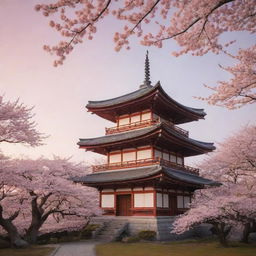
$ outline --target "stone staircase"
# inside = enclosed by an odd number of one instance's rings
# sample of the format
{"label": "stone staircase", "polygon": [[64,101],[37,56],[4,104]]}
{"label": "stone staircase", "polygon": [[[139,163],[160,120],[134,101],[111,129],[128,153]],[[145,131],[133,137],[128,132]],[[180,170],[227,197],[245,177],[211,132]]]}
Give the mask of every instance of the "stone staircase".
{"label": "stone staircase", "polygon": [[125,220],[117,220],[113,219],[106,222],[101,223],[102,226],[95,235],[94,238],[98,240],[99,241],[107,241],[105,242],[115,241],[119,240],[123,233],[128,232],[128,222]]}

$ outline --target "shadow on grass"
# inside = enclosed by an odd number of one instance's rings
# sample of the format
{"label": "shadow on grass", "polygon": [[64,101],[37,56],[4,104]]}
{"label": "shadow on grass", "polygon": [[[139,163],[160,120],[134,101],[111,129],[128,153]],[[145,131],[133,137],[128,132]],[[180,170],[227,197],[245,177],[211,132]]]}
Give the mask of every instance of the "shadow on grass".
{"label": "shadow on grass", "polygon": [[225,248],[221,247],[218,242],[207,239],[208,240],[192,240],[169,242],[155,242],[129,243],[115,243],[101,244],[96,246],[96,250],[97,256],[182,256],[246,256],[256,256],[256,243],[247,245],[238,243],[231,243],[231,247]]}
{"label": "shadow on grass", "polygon": [[55,248],[55,247],[36,246],[35,246],[33,246],[23,249],[10,249],[12,248],[4,249],[0,249],[0,256],[49,256],[51,252],[53,252]]}

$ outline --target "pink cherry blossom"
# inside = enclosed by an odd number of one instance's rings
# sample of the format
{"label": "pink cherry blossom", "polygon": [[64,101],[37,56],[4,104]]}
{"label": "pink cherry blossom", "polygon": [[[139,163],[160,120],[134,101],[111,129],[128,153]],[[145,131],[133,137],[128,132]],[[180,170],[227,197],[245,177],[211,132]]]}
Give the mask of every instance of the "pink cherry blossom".
{"label": "pink cherry blossom", "polygon": [[[196,56],[201,56],[209,52],[217,54],[222,53],[228,54],[228,47],[235,42],[234,40],[229,42],[222,42],[221,37],[225,32],[242,31],[246,31],[252,34],[256,33],[255,0],[249,0],[245,1],[241,0],[149,0],[97,0],[93,1],[85,0],[52,0],[52,4],[39,4],[35,6],[35,10],[41,12],[46,16],[51,16],[50,26],[58,32],[65,38],[65,42],[60,42],[54,46],[44,46],[45,50],[57,56],[57,60],[54,61],[54,66],[62,65],[67,55],[71,53],[74,48],[77,44],[82,43],[86,40],[92,40],[97,30],[98,24],[107,17],[111,15],[116,23],[120,23],[123,29],[115,33],[113,38],[114,42],[114,49],[119,52],[122,48],[130,49],[129,43],[132,36],[139,37],[141,44],[147,47],[150,46],[161,47],[172,39],[176,41],[181,50],[171,53],[177,57],[183,54],[190,53]],[[211,104],[220,105],[229,108],[236,108],[250,103],[255,102],[255,46],[245,50],[241,50],[235,58],[240,62],[233,67],[223,68],[234,76],[229,82],[219,82],[218,86],[210,88],[215,92],[206,99]],[[247,58],[251,53],[253,58],[250,60]],[[240,71],[245,69],[245,74]]]}
{"label": "pink cherry blossom", "polygon": [[[88,217],[101,213],[100,209],[96,207],[98,198],[94,190],[73,182],[72,177],[86,175],[86,169],[79,164],[75,164],[66,159],[61,159],[56,157],[52,160],[41,158],[36,160],[24,159],[16,159],[14,160],[2,158],[0,172],[0,189],[1,193],[0,204],[0,224],[7,232],[13,244],[15,245],[17,237],[23,235],[28,242],[34,243],[36,240],[41,228],[48,230],[58,229],[63,228],[70,229],[81,227],[87,223]],[[47,224],[49,219],[51,227]],[[65,221],[68,216],[68,222]],[[12,231],[16,228],[16,232]]]}
{"label": "pink cherry blossom", "polygon": [[203,223],[208,223],[214,225],[221,243],[227,246],[227,237],[232,228],[239,226],[243,228],[243,236],[242,241],[247,242],[250,232],[256,232],[256,126],[244,127],[238,132],[227,139],[220,145],[216,152],[209,154],[209,158],[202,163],[200,167],[204,170],[203,175],[209,178],[220,181],[223,185],[219,187],[203,189],[196,192],[191,204],[191,208],[185,214],[180,216],[175,222],[173,232],[180,234],[197,225]]}
{"label": "pink cherry blossom", "polygon": [[30,108],[21,103],[17,100],[13,102],[4,100],[4,96],[0,96],[0,143],[6,142],[7,143],[19,143],[32,146],[36,146],[41,145],[44,138],[43,134],[38,132],[36,129],[36,124],[33,120],[33,116],[32,112],[33,108]]}

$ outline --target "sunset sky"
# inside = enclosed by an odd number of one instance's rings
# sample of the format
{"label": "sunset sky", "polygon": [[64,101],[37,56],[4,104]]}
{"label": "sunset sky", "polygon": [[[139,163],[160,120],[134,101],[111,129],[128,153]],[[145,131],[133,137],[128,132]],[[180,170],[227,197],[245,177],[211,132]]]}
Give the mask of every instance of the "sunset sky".
{"label": "sunset sky", "polygon": [[[76,144],[80,138],[96,137],[104,135],[104,128],[115,125],[87,112],[85,106],[89,100],[101,100],[116,97],[137,90],[144,79],[144,63],[146,48],[139,45],[137,39],[132,40],[130,51],[122,50],[118,53],[114,51],[113,34],[120,27],[110,18],[102,23],[94,40],[86,42],[75,49],[62,66],[54,68],[52,64],[54,57],[43,51],[42,45],[56,43],[61,38],[48,25],[49,21],[39,13],[34,11],[34,7],[38,0],[0,0],[0,7],[0,94],[5,95],[6,99],[14,100],[18,98],[28,106],[34,106],[35,120],[38,124],[38,130],[51,136],[45,142],[44,146],[34,148],[17,145],[1,144],[0,148],[5,154],[16,157],[29,157],[36,158],[40,156],[50,157],[56,155],[67,157],[72,155],[74,160],[92,162],[98,155],[80,150]],[[223,108],[209,105],[205,102],[192,98],[196,96],[206,96],[210,94],[209,89],[204,88],[203,84],[214,86],[218,80],[230,79],[229,74],[219,68],[218,64],[227,65],[232,64],[232,60],[226,56],[209,54],[202,57],[194,57],[190,55],[186,55],[176,58],[171,55],[172,51],[178,49],[174,41],[167,41],[162,49],[149,47],[149,53],[151,72],[151,80],[154,85],[159,79],[165,91],[173,98],[183,104],[191,107],[204,108],[207,114],[206,119],[181,126],[190,131],[190,137],[196,139],[209,142],[220,142],[244,125],[256,123],[256,104],[247,106],[237,110],[227,110]],[[240,39],[237,47],[245,47],[253,44],[253,38],[245,33],[237,33],[233,36]],[[199,158],[187,159],[187,163],[195,163]],[[233,38],[232,34],[226,36]],[[232,48],[233,53],[237,48]]]}

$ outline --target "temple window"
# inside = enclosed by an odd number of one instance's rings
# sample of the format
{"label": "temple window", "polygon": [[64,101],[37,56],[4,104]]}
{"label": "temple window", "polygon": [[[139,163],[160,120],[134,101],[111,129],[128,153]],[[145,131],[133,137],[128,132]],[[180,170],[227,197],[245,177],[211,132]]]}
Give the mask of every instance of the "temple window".
{"label": "temple window", "polygon": [[176,161],[176,155],[172,154],[170,154],[170,161],[174,163],[176,163],[177,159]]}
{"label": "temple window", "polygon": [[180,164],[178,165],[183,165],[184,163],[183,156],[179,155],[175,155],[177,154],[173,152],[163,151],[160,149],[154,149],[154,157],[156,158],[160,158],[170,162]]}
{"label": "temple window", "polygon": [[152,150],[150,149],[139,149],[137,152],[137,160],[146,159],[151,158],[152,154]]}
{"label": "temple window", "polygon": [[134,196],[134,207],[154,207],[153,193],[135,193]]}
{"label": "temple window", "polygon": [[141,114],[136,114],[138,115],[131,116],[130,123],[140,122],[140,118],[141,120],[140,115]]}
{"label": "temple window", "polygon": [[118,122],[118,124],[119,126],[124,125],[126,125],[130,123],[130,118],[128,117],[124,117],[126,118],[120,118]]}
{"label": "temple window", "polygon": [[167,194],[163,194],[163,208],[169,208],[169,195]]}
{"label": "temple window", "polygon": [[177,164],[183,165],[183,158],[181,156],[177,156]]}
{"label": "temple window", "polygon": [[156,195],[157,207],[162,208],[169,208],[169,195],[164,193],[157,193]]}
{"label": "temple window", "polygon": [[165,152],[163,152],[163,159],[169,161],[169,153]]}
{"label": "temple window", "polygon": [[136,151],[133,151],[129,152],[123,152],[123,162],[134,161],[136,160]]}
{"label": "temple window", "polygon": [[121,162],[121,152],[119,153],[109,154],[109,163],[117,163]]}
{"label": "temple window", "polygon": [[108,154],[108,160],[110,164],[126,162],[130,162],[138,160],[149,159],[153,158],[152,157],[152,147],[150,146],[145,146],[143,147],[133,148],[117,151],[113,151]]}
{"label": "temple window", "polygon": [[141,118],[142,121],[146,120],[150,120],[151,118],[151,112],[146,112],[148,113],[142,113]]}
{"label": "temple window", "polygon": [[157,207],[162,207],[163,203],[162,193],[157,193],[156,195]]}
{"label": "temple window", "polygon": [[106,208],[114,208],[114,194],[108,195],[103,195],[105,194],[101,195],[101,207]]}
{"label": "temple window", "polygon": [[180,209],[189,208],[189,203],[190,205],[191,200],[190,196],[188,196],[178,195],[177,198],[177,208]]}
{"label": "temple window", "polygon": [[117,117],[117,126],[120,126],[127,125],[144,121],[153,119],[152,118],[152,112],[149,110],[145,110],[140,112],[134,113],[127,115],[125,115]]}
{"label": "temple window", "polygon": [[162,152],[156,149],[154,150],[155,158],[162,158]]}

